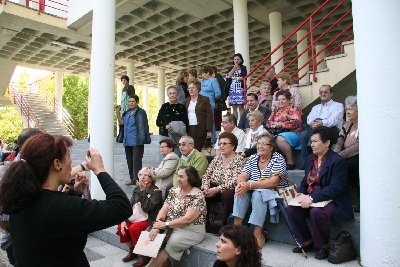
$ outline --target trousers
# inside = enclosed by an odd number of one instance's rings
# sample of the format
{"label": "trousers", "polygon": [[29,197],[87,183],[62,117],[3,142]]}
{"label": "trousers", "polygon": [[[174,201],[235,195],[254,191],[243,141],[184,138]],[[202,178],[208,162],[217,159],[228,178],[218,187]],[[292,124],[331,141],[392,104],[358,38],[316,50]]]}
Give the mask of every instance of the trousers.
{"label": "trousers", "polygon": [[138,180],[138,173],[142,168],[142,160],[144,152],[144,145],[137,145],[135,146],[125,146],[125,151],[126,159],[128,167],[130,179],[133,181]]}

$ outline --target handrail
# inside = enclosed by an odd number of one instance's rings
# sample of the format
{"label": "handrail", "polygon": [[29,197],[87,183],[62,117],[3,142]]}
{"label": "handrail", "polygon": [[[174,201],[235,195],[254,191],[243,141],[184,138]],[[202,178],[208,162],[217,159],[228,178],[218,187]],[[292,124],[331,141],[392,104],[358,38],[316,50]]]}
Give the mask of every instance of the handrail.
{"label": "handrail", "polygon": [[[277,64],[282,60],[306,38],[310,39],[309,45],[303,50],[298,52],[297,56],[292,59],[289,63],[285,64],[280,72],[287,70],[289,67],[293,67],[293,65],[299,57],[310,50],[311,50],[311,58],[309,58],[307,62],[300,67],[295,66],[297,70],[290,75],[292,77],[308,66],[311,61],[311,68],[308,68],[304,74],[293,82],[295,84],[310,72],[312,75],[313,81],[317,81],[316,72],[317,66],[322,63],[324,59],[317,61],[317,57],[323,52],[327,53],[326,57],[334,53],[340,47],[342,42],[348,41],[353,36],[352,32],[348,37],[344,33],[351,31],[352,23],[346,26],[341,25],[341,29],[346,29],[342,31],[333,38],[317,53],[315,50],[315,46],[323,37],[340,23],[342,22],[346,16],[351,15],[351,9],[349,9],[337,19],[332,17],[335,11],[345,4],[349,0],[343,0],[335,6],[321,19],[315,20],[315,15],[322,10],[322,8],[328,4],[332,0],[327,0],[320,6],[308,17],[291,33],[276,47],[253,68],[244,78],[245,96],[247,90],[254,85],[261,79]],[[247,87],[247,82],[250,76],[261,67],[268,60],[282,47],[300,30],[307,26],[310,28],[305,35],[291,46],[282,56],[273,62],[271,60],[271,65],[267,68],[253,81]],[[333,23],[326,30],[322,29],[322,32],[318,37],[315,32],[322,27],[318,27],[326,20],[330,18]],[[331,45],[335,42],[340,42],[340,44],[331,49]],[[344,38],[343,40],[339,40],[339,38]],[[274,79],[277,74],[273,77]]]}
{"label": "handrail", "polygon": [[[34,3],[38,5],[38,14],[42,13],[46,13],[53,14],[53,12],[50,12],[46,11],[46,10],[50,9],[62,12],[66,16],[68,13],[68,5],[65,4],[57,1],[51,0],[26,0],[25,5],[27,7],[29,7],[30,2]],[[45,3],[49,3],[50,1],[50,5]]]}
{"label": "handrail", "polygon": [[13,83],[10,83],[12,95],[13,103],[19,107],[21,114],[22,115],[26,117],[27,121],[27,126],[30,127],[35,128],[39,128],[39,121],[36,115],[31,108],[29,104],[26,100],[25,98],[19,90],[17,85]]}

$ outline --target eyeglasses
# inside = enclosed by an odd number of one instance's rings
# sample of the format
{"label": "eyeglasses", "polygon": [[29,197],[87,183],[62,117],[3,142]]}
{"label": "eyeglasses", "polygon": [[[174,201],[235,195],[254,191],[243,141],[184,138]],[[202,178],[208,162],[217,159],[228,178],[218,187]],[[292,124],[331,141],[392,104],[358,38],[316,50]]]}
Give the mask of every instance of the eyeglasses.
{"label": "eyeglasses", "polygon": [[160,150],[162,148],[167,148],[169,146],[159,146]]}
{"label": "eyeglasses", "polygon": [[179,147],[188,145],[190,143],[179,143],[178,145]]}
{"label": "eyeglasses", "polygon": [[268,147],[266,146],[271,146],[271,144],[269,143],[257,143],[257,146]]}
{"label": "eyeglasses", "polygon": [[228,144],[232,144],[230,143],[224,142],[220,142],[219,141],[218,146],[224,146]]}

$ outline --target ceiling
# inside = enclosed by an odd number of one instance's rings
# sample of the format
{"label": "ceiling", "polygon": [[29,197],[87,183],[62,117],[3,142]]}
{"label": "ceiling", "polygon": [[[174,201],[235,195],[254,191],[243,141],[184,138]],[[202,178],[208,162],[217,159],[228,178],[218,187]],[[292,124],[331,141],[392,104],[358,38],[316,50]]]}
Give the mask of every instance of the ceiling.
{"label": "ceiling", "polygon": [[[117,12],[115,40],[115,73],[116,77],[126,73],[126,66],[129,61],[135,62],[135,83],[147,86],[157,87],[157,70],[163,67],[166,71],[166,84],[174,84],[179,69],[196,68],[206,64],[215,65],[223,72],[231,63],[234,50],[232,0],[166,0],[156,1],[136,0],[117,0]],[[46,14],[38,15],[37,11],[8,1],[0,12],[0,59],[11,61],[21,66],[46,69],[53,71],[58,70],[73,74],[88,75],[90,70],[91,24],[91,13],[83,17],[77,22],[67,27],[66,19]],[[283,28],[283,37],[287,36],[324,1],[294,0],[248,0],[250,58],[251,66],[255,66],[270,51],[268,14],[274,11],[282,12]],[[316,18],[320,19],[341,1],[331,0]],[[345,5],[340,7],[334,14],[333,18],[337,18],[352,6],[348,0]],[[334,30],[321,39],[321,45],[334,37],[340,30]],[[334,22],[328,18],[322,25],[320,32],[326,29]],[[352,16],[347,16],[342,25],[351,24]],[[295,49],[289,55],[288,61],[295,56]],[[295,36],[286,46],[294,45]]]}

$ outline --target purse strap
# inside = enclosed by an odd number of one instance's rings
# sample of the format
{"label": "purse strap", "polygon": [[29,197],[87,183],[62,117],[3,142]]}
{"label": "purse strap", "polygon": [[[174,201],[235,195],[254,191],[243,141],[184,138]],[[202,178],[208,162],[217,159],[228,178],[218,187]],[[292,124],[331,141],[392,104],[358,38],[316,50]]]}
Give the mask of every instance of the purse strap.
{"label": "purse strap", "polygon": [[351,237],[352,236],[349,232],[345,231],[340,231],[342,232],[338,233],[338,235],[337,235],[335,240],[337,240],[341,237],[340,236],[344,234],[345,235],[348,237]]}

